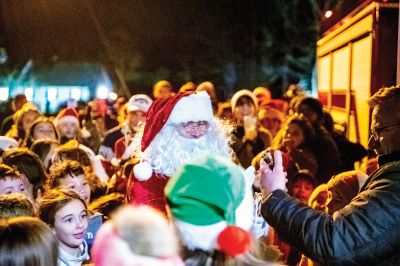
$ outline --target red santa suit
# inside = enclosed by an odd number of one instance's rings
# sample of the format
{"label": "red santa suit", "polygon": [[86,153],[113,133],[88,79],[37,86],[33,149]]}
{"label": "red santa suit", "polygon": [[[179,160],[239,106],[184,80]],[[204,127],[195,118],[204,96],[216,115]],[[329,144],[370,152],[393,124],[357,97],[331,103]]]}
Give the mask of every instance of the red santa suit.
{"label": "red santa suit", "polygon": [[[205,92],[193,93],[177,93],[176,95],[161,99],[156,99],[150,107],[147,113],[145,125],[141,142],[141,151],[145,154],[147,149],[155,149],[158,147],[151,146],[152,142],[165,125],[176,125],[191,121],[211,121],[213,118],[213,114],[211,102],[209,95]],[[164,189],[170,177],[162,172],[156,170],[151,158],[140,158],[140,163],[134,166],[132,173],[130,175],[127,187],[127,201],[132,204],[137,205],[148,205],[157,209],[166,214],[166,200],[164,194]]]}

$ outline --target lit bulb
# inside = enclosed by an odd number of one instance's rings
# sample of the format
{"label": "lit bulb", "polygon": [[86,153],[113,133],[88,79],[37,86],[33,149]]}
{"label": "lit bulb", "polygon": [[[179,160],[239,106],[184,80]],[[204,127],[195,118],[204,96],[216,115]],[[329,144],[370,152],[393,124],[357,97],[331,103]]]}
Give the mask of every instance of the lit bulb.
{"label": "lit bulb", "polygon": [[329,10],[325,12],[325,17],[328,18],[332,16],[333,12],[330,10]]}

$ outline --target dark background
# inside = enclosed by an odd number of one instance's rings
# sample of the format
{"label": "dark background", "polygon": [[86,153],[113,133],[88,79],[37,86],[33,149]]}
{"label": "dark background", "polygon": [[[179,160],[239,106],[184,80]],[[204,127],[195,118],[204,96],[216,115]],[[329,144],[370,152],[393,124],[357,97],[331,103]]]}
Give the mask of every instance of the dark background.
{"label": "dark background", "polygon": [[291,1],[273,0],[216,0],[212,1],[196,0],[143,1],[125,0],[113,1],[107,0],[0,0],[0,47],[5,47],[8,54],[8,62],[0,66],[0,74],[4,75],[13,71],[20,71],[30,58],[38,68],[46,68],[57,62],[90,62],[103,64],[112,76],[117,92],[120,86],[114,70],[119,68],[132,93],[150,92],[153,84],[160,79],[166,79],[172,82],[176,91],[187,81],[198,83],[209,80],[215,83],[221,98],[229,97],[234,91],[244,88],[252,89],[260,85],[268,86],[275,96],[279,96],[289,84],[301,81],[307,89],[311,87],[311,76],[315,63],[315,50],[316,42],[321,33],[321,20],[326,9],[340,6],[343,1],[295,0]]}

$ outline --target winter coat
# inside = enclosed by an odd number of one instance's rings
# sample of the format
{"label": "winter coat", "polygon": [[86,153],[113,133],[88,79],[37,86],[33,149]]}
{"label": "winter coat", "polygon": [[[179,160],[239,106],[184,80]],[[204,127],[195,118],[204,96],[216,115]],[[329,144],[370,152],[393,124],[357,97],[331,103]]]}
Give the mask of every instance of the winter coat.
{"label": "winter coat", "polygon": [[345,207],[331,216],[325,213],[319,212],[299,203],[281,190],[275,190],[262,205],[261,213],[268,223],[275,228],[282,239],[296,247],[309,258],[324,265],[400,265],[400,231],[398,227],[400,223],[400,155],[397,154],[395,160],[391,159],[372,174],[361,189],[358,195]]}

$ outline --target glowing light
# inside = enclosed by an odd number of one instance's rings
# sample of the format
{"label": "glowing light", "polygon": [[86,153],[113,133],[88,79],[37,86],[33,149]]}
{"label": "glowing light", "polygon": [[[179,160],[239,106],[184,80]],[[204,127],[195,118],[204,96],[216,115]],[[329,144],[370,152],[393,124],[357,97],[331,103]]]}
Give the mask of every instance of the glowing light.
{"label": "glowing light", "polygon": [[9,96],[9,88],[7,87],[0,87],[0,101],[4,101],[8,100]]}
{"label": "glowing light", "polygon": [[109,92],[108,96],[110,100],[115,101],[118,97],[118,95],[114,92]]}
{"label": "glowing light", "polygon": [[96,93],[96,97],[100,99],[106,99],[108,95],[110,90],[109,89],[109,88],[104,85],[99,85],[97,88]]}
{"label": "glowing light", "polygon": [[325,17],[328,18],[332,16],[333,12],[331,10],[327,10],[325,13]]}
{"label": "glowing light", "polygon": [[47,93],[47,97],[48,101],[55,101],[57,98],[57,89],[55,88],[48,88]]}
{"label": "glowing light", "polygon": [[72,88],[71,91],[71,98],[77,101],[80,100],[82,93],[81,89],[79,88]]}
{"label": "glowing light", "polygon": [[33,97],[33,88],[29,87],[25,88],[25,89],[24,93],[27,99],[27,101],[32,101]]}

